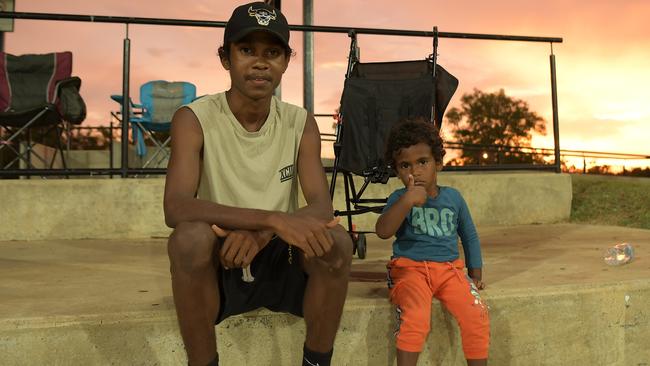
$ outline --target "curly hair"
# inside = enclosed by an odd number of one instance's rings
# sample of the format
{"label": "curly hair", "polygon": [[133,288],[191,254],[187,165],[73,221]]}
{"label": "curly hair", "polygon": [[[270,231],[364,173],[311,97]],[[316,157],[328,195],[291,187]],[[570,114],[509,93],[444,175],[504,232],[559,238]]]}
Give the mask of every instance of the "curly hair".
{"label": "curly hair", "polygon": [[446,152],[443,146],[443,141],[438,128],[430,121],[422,117],[412,119],[406,119],[402,120],[391,129],[387,140],[385,152],[385,159],[386,163],[394,168],[395,160],[395,156],[403,149],[420,143],[424,143],[430,146],[432,154],[436,162],[441,164],[444,156]]}

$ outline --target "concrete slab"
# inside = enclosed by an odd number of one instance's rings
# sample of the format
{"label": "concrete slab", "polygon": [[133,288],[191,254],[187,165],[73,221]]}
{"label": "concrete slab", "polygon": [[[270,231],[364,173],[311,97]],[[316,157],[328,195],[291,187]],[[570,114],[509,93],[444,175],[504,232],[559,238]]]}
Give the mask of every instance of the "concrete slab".
{"label": "concrete slab", "polygon": [[[650,336],[650,231],[615,227],[557,224],[479,228],[485,257],[485,278],[488,288],[481,294],[490,306],[492,324],[491,365],[639,365],[650,362],[647,340]],[[15,365],[43,363],[58,365],[85,364],[174,365],[185,363],[184,354],[174,315],[164,238],[140,240],[60,240],[0,243],[0,365]],[[336,344],[334,365],[392,365],[395,357],[392,336],[394,318],[384,282],[352,282]],[[301,353],[304,328],[302,319],[261,310],[229,319],[218,328],[220,353],[226,365],[297,365]],[[459,336],[454,319],[434,301],[432,331],[419,365],[464,365]],[[390,242],[370,236],[367,260],[355,259],[353,270],[381,273],[390,254]],[[602,262],[601,255],[606,246],[625,240],[635,246],[637,257],[631,264],[610,268]]]}

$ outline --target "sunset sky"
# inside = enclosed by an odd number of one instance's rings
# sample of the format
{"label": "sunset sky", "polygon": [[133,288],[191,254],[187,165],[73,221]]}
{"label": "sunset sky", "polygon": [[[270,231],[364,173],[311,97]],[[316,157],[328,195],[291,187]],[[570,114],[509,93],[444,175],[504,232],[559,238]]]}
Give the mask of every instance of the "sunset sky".
{"label": "sunset sky", "polygon": [[[543,1],[500,0],[490,1],[387,1],[314,0],[314,25],[321,25],[418,30],[430,30],[436,24],[440,31],[554,37],[561,37],[565,42],[553,46],[557,64],[561,148],[566,149],[645,154],[650,156],[650,26],[647,21],[650,14],[650,0],[604,1],[551,0]],[[507,95],[524,100],[548,122],[548,135],[534,137],[533,146],[552,147],[552,116],[550,90],[549,44],[514,42],[441,39],[439,43],[439,63],[460,80],[460,86],[451,104],[456,105],[462,95],[476,88],[488,92],[504,89]],[[13,54],[36,53],[69,50],[74,54],[74,74],[83,78],[82,93],[89,110],[86,125],[108,125],[110,111],[118,107],[108,96],[121,93],[122,47],[126,27],[116,24],[16,20],[13,32],[5,35],[5,51]],[[197,85],[199,95],[221,91],[229,87],[229,79],[219,62],[216,51],[223,38],[223,29],[134,25],[129,27],[131,43],[131,91],[137,101],[139,85],[151,79],[188,80]],[[235,6],[247,1],[221,0],[154,1],[60,0],[54,1],[16,0],[16,11],[31,12],[148,17],[226,21]],[[318,33],[315,37],[315,113],[331,113],[338,105],[346,67],[349,42],[347,35]],[[420,59],[431,53],[431,38],[361,35],[359,39],[362,61],[378,61]],[[302,33],[292,32],[291,43],[297,53],[283,79],[282,94],[284,101],[302,105]],[[300,24],[302,20],[302,0],[282,0],[282,9],[291,24]],[[329,119],[320,123],[322,132],[331,132]],[[629,165],[649,164],[638,160]]]}

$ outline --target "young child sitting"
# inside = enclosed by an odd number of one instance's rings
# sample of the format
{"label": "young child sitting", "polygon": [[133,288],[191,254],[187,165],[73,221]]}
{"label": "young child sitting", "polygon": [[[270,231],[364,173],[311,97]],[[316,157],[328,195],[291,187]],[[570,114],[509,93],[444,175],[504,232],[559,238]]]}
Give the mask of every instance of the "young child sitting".
{"label": "young child sitting", "polygon": [[[393,192],[376,224],[376,233],[382,240],[396,235],[393,245],[393,255],[388,265],[388,284],[391,302],[395,305],[398,317],[398,327],[396,332],[397,366],[416,365],[430,328],[432,298],[436,297],[456,319],[461,331],[463,349],[468,365],[486,365],[489,345],[489,318],[487,308],[477,291],[485,286],[482,281],[482,263],[479,239],[468,208],[460,193],[454,188],[437,185],[437,172],[441,170],[445,152],[440,134],[434,124],[423,119],[405,121],[395,126],[390,132],[385,153],[386,160],[406,187]],[[458,239],[459,235],[462,242],[469,278],[464,272],[463,262],[459,258]]]}

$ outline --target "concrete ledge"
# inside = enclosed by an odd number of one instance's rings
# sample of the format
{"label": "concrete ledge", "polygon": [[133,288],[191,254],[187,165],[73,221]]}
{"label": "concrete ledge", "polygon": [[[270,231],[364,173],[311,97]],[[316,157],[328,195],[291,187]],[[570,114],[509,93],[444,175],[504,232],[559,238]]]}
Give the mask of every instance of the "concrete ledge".
{"label": "concrete ledge", "polygon": [[[66,166],[71,169],[85,169],[89,168],[93,169],[110,168],[110,150],[64,150],[66,162]],[[56,149],[50,146],[40,144],[36,144],[33,148],[48,164],[36,158],[32,158],[31,163],[35,168],[41,169],[45,169],[49,168],[49,163],[55,157],[52,167],[56,169],[62,169],[63,165],[61,155],[56,153]],[[137,155],[135,147],[129,143],[128,147],[129,151],[128,158],[130,167],[138,167],[153,157],[157,149],[153,147],[148,147],[146,155],[141,157]],[[154,161],[150,163],[149,167],[163,168],[167,166],[168,160],[161,152]],[[121,143],[114,141],[113,148],[113,161],[115,165],[119,165],[121,154]],[[27,169],[27,164],[22,161],[20,163],[20,169]]]}
{"label": "concrete ledge", "polygon": [[32,179],[28,180],[0,180],[0,197],[3,197],[3,208],[0,212],[0,240],[78,239],[89,238],[138,238],[168,235],[169,229],[165,226],[162,208],[164,181],[160,179]]}
{"label": "concrete ledge", "polygon": [[[650,364],[650,307],[650,230],[584,225],[555,224],[479,228],[484,256],[484,279],[489,287],[480,294],[490,307],[492,343],[490,365],[585,365],[622,366]],[[0,242],[0,365],[46,364],[63,365],[183,365],[185,357],[175,318],[164,238],[140,240],[69,240]],[[351,282],[335,346],[336,350],[333,365],[394,365],[395,354],[392,333],[395,328],[395,315],[388,302],[386,285],[382,282]],[[218,327],[218,345],[225,365],[298,365],[304,334],[303,320],[292,316],[261,310],[228,319]],[[453,318],[434,300],[432,307],[432,329],[419,365],[464,365],[458,329]],[[369,235],[368,258],[353,260],[353,271],[384,272],[392,243]],[[601,258],[602,250],[621,239],[633,243],[637,257],[629,265],[608,267]]]}
{"label": "concrete ledge", "polygon": [[[82,239],[87,238],[143,238],[169,235],[170,230],[165,226],[162,208],[164,182],[162,178],[146,179],[60,179],[0,180],[0,195],[3,199],[3,208],[0,212],[0,240]],[[476,223],[480,225],[507,225],[560,222],[569,218],[572,198],[571,175],[548,173],[450,173],[442,172],[439,179],[440,184],[454,187],[460,190],[467,201]],[[387,185],[377,184],[370,185],[364,198],[385,198],[402,183],[393,178]],[[354,216],[354,222],[360,230],[374,231],[377,215],[372,213]],[[337,182],[334,200],[335,209],[345,210],[345,194],[342,177]],[[362,180],[356,176],[357,188],[361,188]]]}
{"label": "concrete ledge", "polygon": [[[438,177],[438,184],[453,187],[459,190],[467,202],[476,225],[515,225],[549,223],[565,221],[570,217],[572,194],[571,175],[541,172],[441,172]],[[386,185],[378,184],[371,185],[363,195],[367,198],[384,198],[403,185],[398,179],[392,177]],[[354,216],[353,220],[360,230],[373,231],[378,215],[373,213]],[[337,181],[334,200],[335,209],[345,210],[345,193],[341,176]],[[364,180],[355,176],[355,185],[358,191]]]}
{"label": "concrete ledge", "polygon": [[[650,301],[650,285],[647,280],[623,283],[591,286],[568,286],[540,291],[502,292],[487,295],[491,310],[492,334],[490,363],[496,365],[605,365],[609,366],[640,365],[650,361],[650,352],[646,343],[650,333],[649,312],[646,304]],[[42,364],[147,365],[184,365],[186,360],[174,313],[171,309],[167,311],[93,316],[23,319],[0,322],[0,351],[4,365]],[[230,318],[217,328],[221,361],[228,365],[286,365],[299,364],[304,338],[304,324],[301,318],[260,310],[246,315]],[[348,301],[335,345],[334,365],[394,365],[395,353],[392,332],[395,327],[394,312],[386,300],[375,299],[362,302]],[[434,302],[432,314],[432,330],[418,365],[465,365],[458,329],[451,315]]]}

